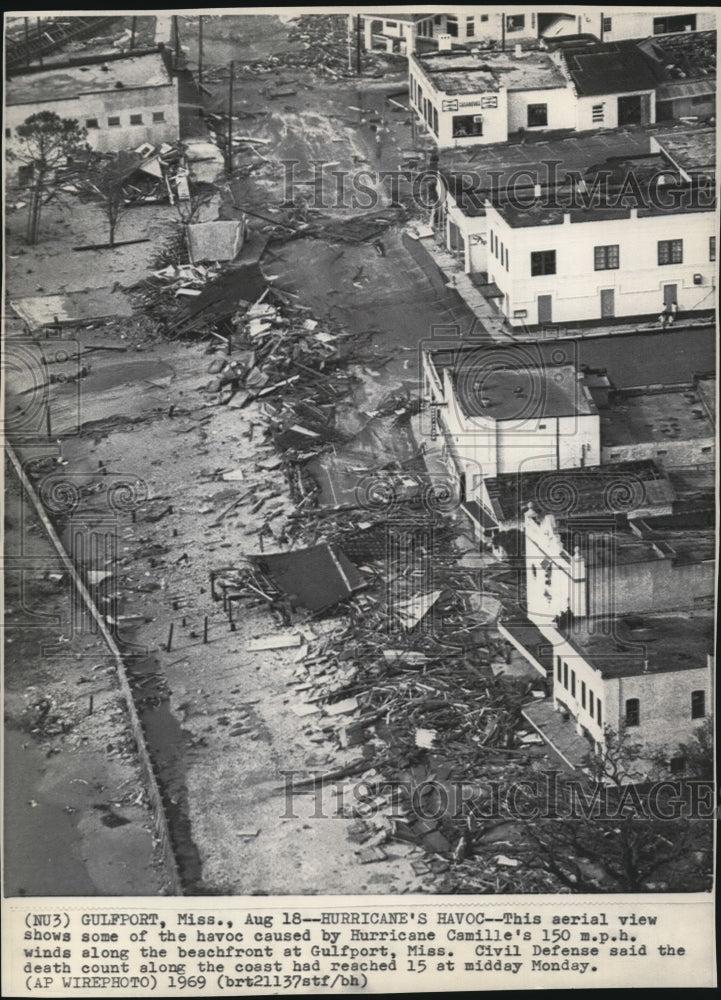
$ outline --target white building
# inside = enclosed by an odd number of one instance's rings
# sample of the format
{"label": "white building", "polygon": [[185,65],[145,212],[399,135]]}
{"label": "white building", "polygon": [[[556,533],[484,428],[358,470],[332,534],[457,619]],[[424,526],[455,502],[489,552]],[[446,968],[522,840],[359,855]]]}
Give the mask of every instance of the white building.
{"label": "white building", "polygon": [[443,435],[443,457],[451,473],[461,484],[461,493],[469,502],[482,503],[483,478],[530,470],[581,468],[600,464],[600,424],[598,411],[581,375],[570,365],[543,366],[535,356],[521,357],[515,367],[504,352],[478,350],[463,353],[453,360],[444,352],[423,354],[424,396],[433,414],[435,429]]}
{"label": "white building", "polygon": [[504,45],[538,40],[540,23],[535,11],[518,8],[488,9],[483,12],[474,12],[472,7],[449,13],[410,14],[406,13],[363,13],[349,16],[349,30],[352,35],[359,30],[356,18],[360,19],[361,38],[364,49],[407,55],[415,51],[429,51],[439,45]]}
{"label": "white building", "polygon": [[715,29],[717,16],[711,7],[659,7],[643,5],[634,9],[630,7],[607,7],[587,10],[579,14],[541,14],[541,36],[549,40],[568,35],[590,34],[602,41],[614,41],[644,38],[651,35],[660,35],[668,33]]}
{"label": "white building", "polygon": [[411,106],[440,147],[467,146],[507,141],[510,134],[523,130],[532,132],[575,127],[575,105],[568,79],[558,64],[549,54],[538,51],[524,51],[518,44],[511,53],[486,52],[482,50],[450,51],[441,47],[438,52],[412,56],[409,62],[409,86]]}
{"label": "white building", "polygon": [[682,314],[715,308],[715,236],[717,220],[713,207],[693,214],[688,212],[643,214],[632,208],[618,218],[608,217],[610,213],[560,213],[551,220],[540,212],[528,223],[513,212],[487,205],[490,253],[488,259],[488,279],[496,284],[503,295],[495,300],[511,326],[537,325],[632,316],[652,317],[675,303]]}
{"label": "white building", "polygon": [[[707,128],[666,133],[638,131],[547,143],[540,159],[533,145],[494,150],[485,173],[474,165],[480,157],[465,162],[440,160],[443,197],[437,220],[449,249],[461,256],[466,273],[485,275],[481,289],[512,328],[634,316],[654,319],[667,307],[680,316],[714,311],[716,299],[715,131]],[[549,179],[549,163],[560,162],[562,171]]]}
{"label": "white building", "polygon": [[91,147],[102,152],[133,149],[147,142],[154,145],[177,140],[179,133],[178,79],[171,76],[165,52],[155,50],[74,59],[28,69],[14,75],[6,84],[5,138],[7,147],[20,149],[14,130],[33,114],[42,111],[52,111],[62,118],[76,119],[87,131],[87,141]]}
{"label": "white building", "polygon": [[531,507],[525,517],[527,615],[551,645],[553,657],[553,706],[574,719],[577,733],[584,735],[598,748],[604,745],[606,726],[618,733],[623,731],[650,750],[673,749],[689,738],[711,710],[712,696],[713,600],[715,577],[713,526],[693,532],[681,518],[659,518],[630,522],[630,527],[618,530],[613,519],[567,522],[563,529],[551,513],[540,517]]}

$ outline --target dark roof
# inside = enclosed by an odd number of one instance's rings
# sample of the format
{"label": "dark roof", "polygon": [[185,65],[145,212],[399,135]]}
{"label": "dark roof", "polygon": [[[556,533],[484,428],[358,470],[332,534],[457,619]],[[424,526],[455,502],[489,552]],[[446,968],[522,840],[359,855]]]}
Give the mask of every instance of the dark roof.
{"label": "dark roof", "polygon": [[[597,205],[607,219],[609,212],[617,211],[620,218],[630,211],[619,203],[619,185],[628,194],[624,202],[631,204],[635,201],[624,181],[630,169],[638,180],[643,204],[653,206],[658,199],[651,197],[659,172],[667,176],[667,183],[686,184],[665,148],[693,150],[694,164],[700,164],[693,172],[709,178],[707,189],[712,183],[714,174],[712,145],[713,129],[670,123],[574,134],[562,137],[527,136],[523,143],[501,143],[439,150],[438,168],[444,182],[464,214],[470,217],[486,215],[485,201],[503,204],[510,194],[529,205],[529,217],[533,219],[536,203],[540,212],[549,212],[555,222],[562,222],[563,206],[580,206],[574,214],[588,218]],[[667,212],[691,210],[695,200],[710,207],[710,195],[684,191],[682,198],[668,200],[673,206]],[[587,185],[588,197],[580,197],[568,176],[583,176]],[[541,198],[535,202],[532,191],[537,183],[541,189]],[[601,173],[602,185],[594,195],[594,180]],[[681,165],[687,173],[686,155]]]}
{"label": "dark roof", "polygon": [[532,422],[541,418],[592,414],[597,412],[595,403],[578,376],[574,364],[549,366],[543,365],[521,368],[508,362],[502,354],[494,355],[490,353],[485,356],[485,363],[482,367],[461,365],[454,374],[454,386],[459,407],[467,417],[524,422],[529,429]]}
{"label": "dark roof", "polygon": [[341,550],[333,546],[323,543],[306,549],[252,557],[252,562],[276,584],[293,602],[311,611],[321,611],[346,599],[354,592],[366,585],[364,577]]}
{"label": "dark roof", "polygon": [[610,336],[604,334],[577,338],[545,339],[532,344],[493,346],[486,342],[466,343],[462,347],[438,349],[429,353],[437,370],[454,369],[463,364],[466,370],[473,366],[476,351],[480,371],[488,370],[490,351],[502,351],[501,360],[508,366],[515,355],[518,359],[518,371],[526,373],[540,363],[554,367],[563,364],[574,364],[579,369],[605,370],[615,387],[620,388],[658,384],[665,385],[692,383],[696,373],[711,371],[715,366],[715,329],[709,326],[617,334]]}
{"label": "dark roof", "polygon": [[612,93],[619,94],[653,90],[656,85],[655,75],[646,57],[635,41],[614,42],[584,42],[573,48],[569,46],[562,50],[562,55],[579,96],[602,95]]}
{"label": "dark roof", "polygon": [[613,615],[602,624],[598,619],[576,619],[563,631],[569,642],[583,658],[606,678],[643,675],[703,668],[707,667],[707,656],[713,652],[714,628],[714,615],[710,610],[681,614]]}
{"label": "dark roof", "polygon": [[538,515],[549,513],[570,517],[594,515],[632,514],[636,511],[670,508],[675,498],[675,492],[665,473],[650,460],[614,463],[598,467],[506,474],[484,480],[484,484],[497,517],[503,522],[520,520],[530,502]]}

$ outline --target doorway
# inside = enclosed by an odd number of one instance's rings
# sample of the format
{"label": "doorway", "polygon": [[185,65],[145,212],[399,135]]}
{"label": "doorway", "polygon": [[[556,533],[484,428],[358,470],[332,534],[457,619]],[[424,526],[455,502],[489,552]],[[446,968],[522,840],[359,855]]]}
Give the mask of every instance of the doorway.
{"label": "doorway", "polygon": [[547,294],[537,296],[538,314],[538,321],[539,325],[552,324],[552,295]]}
{"label": "doorway", "polygon": [[663,300],[664,306],[668,306],[677,303],[677,284],[673,283],[674,284],[665,284],[663,287]]}
{"label": "doorway", "polygon": [[615,316],[615,289],[612,288],[608,289],[602,289],[600,293],[601,297],[601,318],[611,318]]}
{"label": "doorway", "polygon": [[640,95],[618,97],[618,126],[641,124],[641,100]]}

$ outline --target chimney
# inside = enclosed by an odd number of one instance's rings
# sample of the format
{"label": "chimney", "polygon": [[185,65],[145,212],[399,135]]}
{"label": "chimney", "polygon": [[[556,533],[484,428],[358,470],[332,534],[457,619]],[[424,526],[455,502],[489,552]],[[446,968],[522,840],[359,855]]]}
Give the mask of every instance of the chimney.
{"label": "chimney", "polygon": [[452,38],[450,34],[439,34],[437,38],[438,46],[438,51],[450,51],[452,47]]}

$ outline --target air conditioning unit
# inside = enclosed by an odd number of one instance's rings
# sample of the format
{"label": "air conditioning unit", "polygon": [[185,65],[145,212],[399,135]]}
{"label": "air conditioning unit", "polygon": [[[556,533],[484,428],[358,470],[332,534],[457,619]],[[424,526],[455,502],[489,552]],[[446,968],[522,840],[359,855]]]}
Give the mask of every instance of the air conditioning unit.
{"label": "air conditioning unit", "polygon": [[703,283],[703,278],[702,274],[696,272],[693,276],[693,281],[694,285],[702,285]]}

